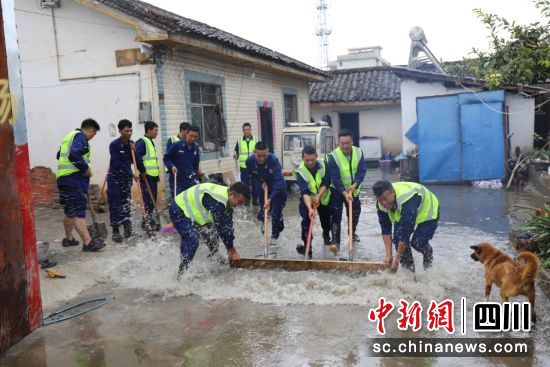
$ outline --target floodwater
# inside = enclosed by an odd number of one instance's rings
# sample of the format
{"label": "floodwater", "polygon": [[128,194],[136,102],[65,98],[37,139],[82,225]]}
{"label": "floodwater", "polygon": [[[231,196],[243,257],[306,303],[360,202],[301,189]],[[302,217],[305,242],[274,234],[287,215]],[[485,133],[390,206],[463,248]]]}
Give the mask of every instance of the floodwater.
{"label": "floodwater", "polygon": [[[470,258],[470,246],[487,240],[510,254],[515,253],[506,240],[510,225],[525,218],[525,212],[513,208],[513,204],[542,205],[544,198],[525,191],[520,193],[453,185],[430,187],[441,200],[441,222],[432,243],[434,250],[434,268],[427,272],[421,270],[421,256],[413,251],[418,269],[415,281],[411,273],[401,270],[395,275],[385,273],[364,275],[318,272],[290,272],[270,270],[232,270],[206,258],[205,246],[201,245],[189,272],[178,282],[175,277],[179,259],[179,241],[176,235],[164,235],[156,242],[144,240],[122,245],[109,245],[104,252],[97,254],[82,253],[74,248],[64,249],[57,243],[52,245],[53,259],[59,262],[58,269],[68,275],[66,279],[41,279],[44,308],[46,314],[60,307],[96,296],[107,296],[110,300],[105,306],[78,318],[40,328],[0,357],[0,366],[474,366],[550,366],[550,331],[549,302],[537,287],[537,310],[540,322],[529,332],[479,334],[472,332],[471,315],[468,320],[466,337],[530,337],[536,348],[532,358],[375,358],[368,355],[367,339],[378,336],[375,324],[368,320],[368,312],[383,297],[397,305],[401,298],[411,301],[419,300],[426,311],[431,300],[452,299],[458,305],[465,296],[469,305],[483,300],[484,278],[482,267]],[[385,254],[372,196],[365,189],[358,232],[362,240],[356,249],[355,258],[383,261]],[[243,257],[252,257],[262,253],[259,225],[249,210],[238,210],[235,216],[237,247]],[[300,239],[296,197],[292,193],[285,210],[285,228],[278,253],[278,258],[298,258],[295,248]],[[38,239],[51,241],[61,237],[60,210],[37,212]],[[425,326],[417,333],[399,331],[396,325],[397,311],[386,320],[386,337],[449,337],[445,331],[427,332]],[[320,227],[314,230],[314,258],[333,258],[322,245]],[[369,189],[375,180],[384,177],[396,179],[394,175],[370,169],[365,186]],[[501,301],[494,286],[490,301]],[[455,324],[461,318],[455,309]],[[347,243],[347,236],[343,235],[342,244]]]}

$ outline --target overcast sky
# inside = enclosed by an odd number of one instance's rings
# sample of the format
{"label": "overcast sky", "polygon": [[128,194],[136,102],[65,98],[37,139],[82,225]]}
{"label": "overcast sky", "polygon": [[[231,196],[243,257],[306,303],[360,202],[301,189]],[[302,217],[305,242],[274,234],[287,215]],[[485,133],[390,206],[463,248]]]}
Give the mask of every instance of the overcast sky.
{"label": "overcast sky", "polygon": [[[393,0],[378,1],[364,0],[329,0],[328,19],[333,32],[329,39],[329,60],[335,60],[337,55],[346,54],[348,48],[379,45],[383,47],[382,56],[393,65],[407,64],[410,42],[408,34],[411,27],[418,26],[423,28],[428,40],[428,46],[438,59],[446,61],[457,60],[468,55],[472,47],[487,49],[487,32],[477,17],[473,14],[472,9],[479,8],[521,23],[540,21],[540,14],[530,0],[419,0],[415,1]],[[316,0],[145,0],[150,3],[180,15],[206,23],[302,61],[314,66],[318,66],[319,45],[315,32],[317,21]]]}

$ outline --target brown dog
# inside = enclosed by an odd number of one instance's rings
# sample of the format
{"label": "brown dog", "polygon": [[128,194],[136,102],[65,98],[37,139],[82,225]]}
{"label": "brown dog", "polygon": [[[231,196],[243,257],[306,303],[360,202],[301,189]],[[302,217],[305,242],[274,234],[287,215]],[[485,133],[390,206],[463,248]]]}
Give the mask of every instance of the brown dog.
{"label": "brown dog", "polygon": [[539,258],[534,254],[530,252],[523,252],[518,255],[518,259],[524,259],[526,263],[513,259],[489,243],[482,243],[470,247],[475,251],[470,255],[474,260],[482,263],[485,268],[485,301],[488,300],[492,284],[495,283],[500,289],[500,296],[504,302],[508,302],[510,297],[522,295],[527,296],[531,305],[532,315],[532,321],[536,323],[535,301],[535,289],[534,280],[540,271],[541,265]]}

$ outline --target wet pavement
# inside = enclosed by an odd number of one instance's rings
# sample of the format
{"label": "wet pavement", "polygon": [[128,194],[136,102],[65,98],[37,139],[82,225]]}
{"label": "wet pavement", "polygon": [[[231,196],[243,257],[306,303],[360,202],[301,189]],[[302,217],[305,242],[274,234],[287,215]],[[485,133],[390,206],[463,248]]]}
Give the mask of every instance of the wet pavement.
{"label": "wet pavement", "polygon": [[[538,324],[528,333],[496,333],[490,337],[530,337],[535,347],[533,358],[374,358],[368,356],[367,338],[378,337],[374,324],[368,320],[368,312],[382,296],[398,305],[400,298],[419,301],[427,308],[431,300],[453,299],[458,305],[461,297],[466,297],[470,305],[483,299],[483,268],[470,258],[469,246],[487,240],[510,254],[514,253],[507,240],[509,227],[525,218],[527,212],[513,208],[513,204],[542,205],[545,199],[527,191],[515,192],[451,185],[430,187],[442,201],[440,225],[432,242],[434,249],[434,267],[429,271],[418,270],[415,281],[409,272],[356,275],[320,272],[304,272],[232,270],[206,258],[205,246],[201,245],[189,272],[178,282],[176,278],[179,243],[177,235],[162,235],[156,242],[144,239],[118,245],[110,243],[105,251],[97,254],[83,253],[77,248],[62,248],[59,242],[50,245],[51,258],[58,261],[57,269],[67,274],[67,279],[40,278],[45,314],[66,305],[97,296],[106,296],[110,299],[106,306],[80,317],[40,328],[0,357],[0,366],[502,366],[550,366],[550,320],[546,313],[550,304],[537,287]],[[372,196],[369,190],[363,190],[361,219],[358,229],[361,240],[354,258],[382,261],[385,255]],[[236,212],[236,245],[243,257],[252,257],[261,253],[262,235],[250,209]],[[300,241],[297,199],[292,193],[285,210],[285,228],[278,253],[278,258],[299,258],[294,249]],[[51,242],[62,237],[61,210],[39,209],[37,213],[37,239]],[[431,333],[423,329],[416,334],[399,331],[396,326],[397,311],[386,320],[387,337],[448,337],[444,331]],[[314,258],[333,258],[322,244],[320,227],[314,230]],[[370,169],[365,186],[369,189],[375,180],[384,177],[395,180],[397,176]],[[488,337],[472,331],[470,317],[466,337]],[[494,288],[490,300],[501,301]],[[422,259],[413,251],[418,268]]]}

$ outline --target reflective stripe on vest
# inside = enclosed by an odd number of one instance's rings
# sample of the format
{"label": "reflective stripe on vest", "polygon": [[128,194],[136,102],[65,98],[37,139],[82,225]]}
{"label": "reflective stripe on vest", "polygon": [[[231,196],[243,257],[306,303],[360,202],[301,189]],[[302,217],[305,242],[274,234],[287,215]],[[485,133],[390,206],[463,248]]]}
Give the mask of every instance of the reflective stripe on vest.
{"label": "reflective stripe on vest", "polygon": [[240,137],[238,144],[239,163],[241,168],[246,168],[246,161],[248,158],[253,152],[256,142],[253,136],[251,136],[250,140],[247,141],[244,137]]}
{"label": "reflective stripe on vest", "polygon": [[[303,161],[299,166],[294,172],[295,175],[300,175],[307,184],[308,182],[309,189],[314,195],[318,194],[323,180],[326,174],[326,169],[325,162],[318,160],[321,168],[317,170],[315,177],[314,177],[306,166]],[[327,190],[321,199],[321,205],[328,205],[330,198],[330,190]]]}
{"label": "reflective stripe on vest", "polygon": [[157,152],[155,147],[151,139],[145,136],[139,139],[144,141],[146,149],[145,155],[142,156],[144,166],[146,170],[147,175],[154,177],[159,177],[159,167],[157,157]]}
{"label": "reflective stripe on vest", "polygon": [[207,194],[227,207],[229,194],[226,186],[210,183],[206,183],[202,184],[198,184],[184,191],[176,196],[175,202],[184,213],[186,217],[190,219],[199,225],[203,225],[213,221],[211,213],[206,209],[202,203],[203,195]]}
{"label": "reflective stripe on vest", "polygon": [[[359,160],[362,154],[361,149],[357,147],[353,146],[352,151],[351,162],[349,161],[340,148],[335,149],[331,154],[340,171],[340,179],[345,188],[349,188],[352,184],[358,169]],[[358,197],[360,192],[361,184],[356,188],[353,194],[354,197]]]}
{"label": "reflective stripe on vest", "polygon": [[[74,138],[78,134],[83,132],[76,130],[74,130],[65,135],[61,142],[59,154],[58,164],[56,174],[56,178],[66,176],[81,171],[75,167],[69,159],[70,152]],[[83,159],[89,166],[90,164],[91,146],[88,146],[88,152],[83,155]]]}
{"label": "reflective stripe on vest", "polygon": [[[171,142],[171,144],[175,144],[173,143],[177,142],[181,140],[179,136],[180,135],[175,135],[169,138]],[[165,172],[168,172],[168,168],[166,166],[165,168]]]}
{"label": "reflective stripe on vest", "polygon": [[437,219],[439,212],[439,202],[436,196],[424,186],[413,182],[397,182],[392,184],[396,194],[396,203],[397,207],[395,211],[386,209],[377,203],[378,208],[382,211],[387,213],[392,223],[399,222],[401,218],[403,204],[409,200],[415,195],[419,195],[421,198],[421,202],[418,208],[415,224],[419,224],[427,221]]}

